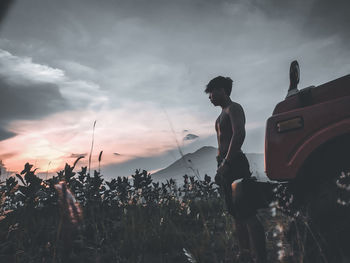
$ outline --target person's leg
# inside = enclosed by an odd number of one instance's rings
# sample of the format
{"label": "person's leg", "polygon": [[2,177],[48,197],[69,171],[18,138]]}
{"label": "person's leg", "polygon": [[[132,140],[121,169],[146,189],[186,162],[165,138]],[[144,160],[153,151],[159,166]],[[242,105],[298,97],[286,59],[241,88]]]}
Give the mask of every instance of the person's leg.
{"label": "person's leg", "polygon": [[237,199],[233,198],[236,193],[236,187],[237,183],[232,183],[229,179],[225,178],[226,180],[221,182],[222,183],[219,189],[221,195],[223,195],[225,200],[225,204],[228,212],[234,218],[235,224],[235,229],[239,251],[238,255],[236,255],[236,262],[252,262],[252,259],[250,255],[250,246],[249,235],[247,225],[243,220],[237,219],[236,214],[235,200]]}
{"label": "person's leg", "polygon": [[237,258],[237,260],[244,262],[250,262],[251,257],[250,254],[250,245],[249,234],[246,222],[237,216],[237,209],[236,205],[240,198],[241,194],[241,186],[239,182],[233,182],[230,188],[231,192],[230,199],[230,203],[234,211],[234,213],[232,213],[232,217],[233,215],[235,221],[236,233],[237,241],[239,249],[239,254]]}
{"label": "person's leg", "polygon": [[257,263],[266,263],[267,261],[266,246],[266,241],[264,228],[262,224],[256,215],[254,215],[245,220],[248,232],[251,245],[251,251],[254,255],[255,261]]}
{"label": "person's leg", "polygon": [[[255,202],[257,202],[253,196],[260,198],[262,198],[258,196],[258,192],[255,186],[255,182],[242,181],[233,183],[231,187],[232,189],[232,199],[235,209],[236,213],[235,217],[236,221],[241,225],[245,225],[246,230],[240,232],[241,237],[237,231],[237,237],[244,244],[249,243],[249,247],[251,252],[251,255],[255,257],[255,262],[259,263],[263,262],[267,262],[266,253],[266,249],[265,232],[263,226],[259,220],[256,215],[256,206]],[[242,226],[241,229],[245,229]]]}
{"label": "person's leg", "polygon": [[241,254],[250,254],[250,245],[249,234],[246,222],[242,220],[235,218],[235,227],[238,245],[240,253]]}

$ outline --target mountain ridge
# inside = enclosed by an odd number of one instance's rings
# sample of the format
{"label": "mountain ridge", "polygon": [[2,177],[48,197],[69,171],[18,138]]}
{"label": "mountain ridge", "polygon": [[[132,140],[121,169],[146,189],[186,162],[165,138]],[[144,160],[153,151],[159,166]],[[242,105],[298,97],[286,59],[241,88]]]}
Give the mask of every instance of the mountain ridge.
{"label": "mountain ridge", "polygon": [[[184,155],[180,158],[163,169],[161,169],[151,175],[154,181],[164,181],[171,178],[175,180],[182,180],[182,177],[186,174],[190,176],[198,176],[203,179],[205,174],[213,178],[215,176],[217,165],[216,161],[216,157],[218,149],[212,146],[203,146],[192,153],[188,153]],[[268,180],[264,172],[263,154],[255,153],[245,153],[249,162],[251,171],[253,176],[257,177],[258,180],[262,181],[266,181]]]}

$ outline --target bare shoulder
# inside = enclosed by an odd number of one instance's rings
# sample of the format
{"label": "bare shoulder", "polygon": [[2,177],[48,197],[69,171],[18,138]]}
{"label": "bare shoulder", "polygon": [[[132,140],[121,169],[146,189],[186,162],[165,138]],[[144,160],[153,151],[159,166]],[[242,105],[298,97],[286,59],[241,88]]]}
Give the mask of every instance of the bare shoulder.
{"label": "bare shoulder", "polygon": [[233,102],[228,108],[228,112],[227,112],[231,119],[232,120],[239,123],[245,123],[245,116],[243,108],[239,103]]}
{"label": "bare shoulder", "polygon": [[244,111],[243,108],[240,104],[236,102],[232,102],[228,108],[228,111],[232,114],[237,115],[238,113],[238,115],[243,113],[244,115]]}

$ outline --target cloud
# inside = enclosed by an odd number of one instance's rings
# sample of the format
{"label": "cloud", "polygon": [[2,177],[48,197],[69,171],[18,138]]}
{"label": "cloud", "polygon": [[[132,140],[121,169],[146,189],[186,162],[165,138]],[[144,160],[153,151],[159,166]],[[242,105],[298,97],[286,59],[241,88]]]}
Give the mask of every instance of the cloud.
{"label": "cloud", "polygon": [[15,152],[8,152],[0,154],[0,160],[5,160],[13,157],[16,156],[17,153]]}
{"label": "cloud", "polygon": [[66,99],[63,98],[57,85],[50,83],[32,83],[28,82],[25,84],[13,83],[6,80],[8,79],[4,78],[0,78],[0,120],[5,121],[3,120],[9,121],[17,119],[37,119],[55,112],[65,110],[69,110],[71,107]]}
{"label": "cloud", "polygon": [[57,112],[61,112],[79,109],[89,108],[99,110],[108,102],[108,98],[99,90],[99,86],[93,82],[81,80],[73,80],[67,77],[63,70],[35,63],[28,57],[19,57],[0,49],[0,124],[2,124],[0,131],[0,140],[4,140],[16,135],[16,133],[8,129],[9,123],[15,120],[35,120]]}
{"label": "cloud", "polygon": [[31,58],[27,57],[19,57],[11,54],[10,52],[0,49],[0,73],[2,76],[6,76],[7,79],[13,83],[17,84],[18,83],[23,84],[27,81],[45,83],[55,83],[64,79],[64,73],[62,70],[49,67],[50,66],[33,63]]}
{"label": "cloud", "polygon": [[72,153],[69,157],[69,158],[73,158],[86,157],[87,155],[87,153],[79,154]]}
{"label": "cloud", "polygon": [[[67,76],[66,72],[61,69],[55,68],[45,65],[33,62],[31,57],[16,56],[5,50],[0,49],[0,75],[9,85],[16,86],[27,87],[28,92],[32,90],[33,86],[48,85],[55,86],[56,91],[68,102],[69,101],[71,107],[78,108],[93,108],[108,101],[107,96],[100,89],[99,85],[91,81],[79,79],[72,79]],[[84,68],[84,65],[71,61],[67,64],[74,65],[67,68],[77,67]],[[86,66],[84,70],[89,70]]]}
{"label": "cloud", "polygon": [[350,2],[346,0],[337,0],[333,1],[323,0],[300,0],[286,1],[272,0],[256,1],[252,0],[247,2],[254,6],[258,7],[265,14],[273,20],[286,20],[301,27],[305,33],[306,36],[314,38],[323,38],[336,35],[339,36],[343,43],[347,45],[350,37],[350,33],[349,29],[350,25],[350,18],[348,12],[350,8]]}
{"label": "cloud", "polygon": [[[189,145],[198,145],[203,136],[211,136],[207,141],[216,145],[214,123],[220,109],[209,104],[208,97],[203,92],[205,84],[212,78],[218,75],[230,76],[234,81],[232,99],[242,104],[247,116],[247,151],[263,151],[264,124],[276,104],[284,98],[287,92],[289,63],[295,59],[299,60],[302,70],[300,87],[320,84],[350,72],[350,63],[349,41],[348,4],[343,0],[330,1],[298,0],[289,1],[269,0],[237,0],[233,1],[187,0],[172,1],[150,0],[116,1],[108,0],[98,3],[92,0],[62,1],[51,2],[38,0],[19,1],[8,16],[3,26],[0,44],[4,50],[0,51],[0,75],[2,82],[19,92],[7,91],[23,100],[23,94],[27,94],[30,102],[23,101],[24,108],[15,110],[4,120],[0,118],[0,138],[6,138],[14,144],[1,144],[8,151],[25,146],[27,155],[38,156],[39,151],[45,152],[50,159],[66,158],[73,152],[87,152],[91,143],[91,127],[94,119],[98,119],[96,130],[97,144],[106,154],[105,162],[137,155],[142,156],[159,154],[174,147],[176,138],[179,142],[189,132],[199,135],[200,139],[190,141]],[[162,107],[167,110],[175,129],[175,134],[169,133],[168,120],[162,117]],[[26,93],[26,88],[37,94],[36,106],[31,95]],[[116,148],[122,156],[117,158],[113,153]],[[41,103],[44,113],[37,111]],[[98,22],[90,18],[98,16]],[[62,111],[68,109],[65,116]]]}
{"label": "cloud", "polygon": [[0,3],[0,27],[1,25],[2,24],[4,19],[12,6],[14,2],[14,0],[2,0]]}
{"label": "cloud", "polygon": [[8,129],[8,124],[14,120],[35,120],[59,111],[69,110],[71,107],[70,103],[65,99],[63,97],[57,84],[51,83],[40,82],[31,81],[23,77],[18,73],[16,78],[14,72],[5,71],[5,61],[0,57],[0,123],[2,128],[0,130],[0,141],[10,138],[16,135],[16,133]]}
{"label": "cloud", "polygon": [[188,134],[182,139],[185,141],[195,140],[196,139],[200,137],[194,134]]}
{"label": "cloud", "polygon": [[[201,90],[209,79],[220,74],[229,76],[238,81],[233,92],[238,100],[249,100],[251,108],[259,107],[255,112],[271,112],[271,103],[280,96],[275,91],[282,86],[291,59],[302,57],[313,66],[316,73],[319,69],[320,60],[328,61],[334,56],[327,51],[336,50],[337,44],[313,50],[314,45],[324,40],[311,41],[314,35],[329,37],[330,33],[324,34],[324,24],[332,25],[339,19],[333,11],[331,15],[326,13],[326,6],[331,10],[347,10],[345,1],[326,2],[309,0],[281,1],[274,0],[198,1],[162,1],[158,0],[146,1],[106,1],[102,4],[92,1],[64,1],[49,4],[34,0],[29,3],[25,2],[19,4],[9,22],[5,36],[25,45],[21,50],[51,64],[55,63],[66,69],[65,74],[83,80],[95,80],[95,86],[90,83],[71,83],[66,87],[67,92],[61,91],[64,96],[70,94],[80,108],[84,106],[82,99],[90,94],[96,94],[99,85],[106,93],[93,107],[99,109],[105,105],[118,108],[121,100],[133,98],[138,101],[156,101],[160,104],[191,107],[203,110],[207,105],[206,97]],[[273,94],[266,92],[265,103],[256,103],[258,95],[253,98],[252,93],[265,88]],[[347,18],[340,11],[339,26],[345,24]],[[91,20],[92,15],[100,18],[98,22]],[[92,92],[83,94],[83,89],[88,89]],[[41,18],[31,22],[33,16]],[[343,26],[343,35],[348,27]],[[317,17],[326,19],[319,22]],[[29,8],[36,5],[37,9]]]}
{"label": "cloud", "polygon": [[5,140],[9,138],[13,137],[17,134],[16,133],[5,130],[2,128],[0,128],[0,141]]}

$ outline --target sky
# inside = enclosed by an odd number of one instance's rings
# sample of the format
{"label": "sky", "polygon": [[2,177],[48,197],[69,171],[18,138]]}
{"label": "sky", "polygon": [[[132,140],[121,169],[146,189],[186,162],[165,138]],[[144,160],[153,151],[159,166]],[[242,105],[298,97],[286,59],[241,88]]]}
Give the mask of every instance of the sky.
{"label": "sky", "polygon": [[289,64],[296,58],[299,62],[302,74],[299,88],[321,84],[350,73],[350,31],[349,2],[345,0],[296,0],[290,1],[268,0],[179,0],[175,1],[159,0],[100,0],[59,0],[16,0],[2,20],[0,27],[0,158],[10,171],[20,171],[26,162],[30,162],[42,172],[61,170],[66,162],[72,164],[78,156],[85,155],[79,162],[80,166],[87,165],[93,137],[92,166],[97,168],[99,152],[103,151],[101,165],[105,173],[110,175],[127,172],[137,168],[155,170],[165,167],[180,156],[179,146],[184,153],[193,151],[205,145],[217,146],[214,123],[221,110],[210,104],[208,95],[204,93],[205,85],[213,78],[219,75],[231,77],[233,81],[232,99],[243,106],[246,116],[246,139],[243,146],[245,152],[263,153],[265,124],[275,105],[285,98],[289,84]]}

